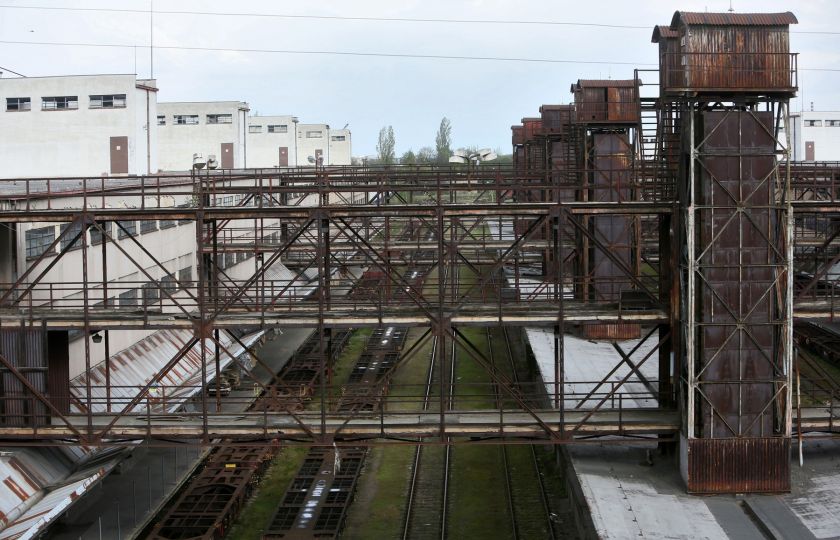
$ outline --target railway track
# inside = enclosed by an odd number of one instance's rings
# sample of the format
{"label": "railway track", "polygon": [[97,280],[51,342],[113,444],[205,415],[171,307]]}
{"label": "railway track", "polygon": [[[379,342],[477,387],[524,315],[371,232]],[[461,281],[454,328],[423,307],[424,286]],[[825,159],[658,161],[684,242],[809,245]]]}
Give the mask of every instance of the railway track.
{"label": "railway track", "polygon": [[[301,467],[283,497],[262,537],[266,540],[281,538],[334,538],[340,535],[368,449],[362,447],[322,448],[310,449]],[[398,361],[407,338],[407,329],[381,326],[374,329],[368,337],[362,352],[355,363],[335,407],[339,412],[362,413],[381,410],[388,389],[382,386],[382,381]],[[392,299],[399,300],[407,295],[412,288],[418,290],[422,287],[427,269],[418,266],[415,261],[420,257],[417,252],[402,277],[408,286],[395,289],[391,294]],[[367,272],[354,290],[353,295],[379,295],[384,286],[385,275],[378,272]],[[420,228],[410,231],[409,235],[420,232]]]}
{"label": "railway track", "polygon": [[[505,480],[508,506],[511,517],[511,538],[556,538],[556,534],[547,492],[537,454],[534,445],[512,447],[508,445],[500,445],[505,476]],[[518,385],[519,381],[518,373],[507,327],[500,327],[505,346],[505,357],[509,366],[513,382]],[[496,358],[493,349],[492,331],[488,328],[486,332],[491,361],[495,364]],[[493,385],[498,407],[503,407],[503,400],[497,385]],[[516,478],[512,477],[512,470],[517,470]]]}
{"label": "railway track", "polygon": [[[277,448],[260,445],[249,446],[227,445],[223,442],[207,456],[197,471],[176,495],[172,503],[166,506],[144,538],[151,540],[206,540],[224,538],[271,459],[277,454]],[[320,360],[320,340],[317,333],[312,333],[276,376],[273,384],[252,403],[249,410],[271,411],[301,410],[311,396],[318,379]],[[332,362],[337,358],[349,338],[349,331],[339,331],[332,335]]]}
{"label": "railway track", "polygon": [[[452,460],[451,445],[431,446],[417,445],[412,463],[412,473],[408,491],[402,539],[422,539],[445,538],[448,510],[450,469]],[[442,344],[437,336],[433,336],[423,402],[423,410],[428,411],[432,409],[433,390],[438,387],[447,389],[438,405],[451,408],[453,403],[455,363],[456,356],[455,343],[451,343],[449,379],[441,381],[444,366],[439,365],[438,358]],[[443,286],[443,279],[439,285]]]}

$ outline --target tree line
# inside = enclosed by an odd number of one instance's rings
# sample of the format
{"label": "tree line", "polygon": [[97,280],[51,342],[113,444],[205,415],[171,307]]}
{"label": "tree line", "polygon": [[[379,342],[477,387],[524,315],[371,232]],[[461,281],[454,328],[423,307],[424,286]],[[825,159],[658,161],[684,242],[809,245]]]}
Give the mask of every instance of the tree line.
{"label": "tree line", "polygon": [[420,164],[447,163],[452,154],[452,127],[449,119],[443,116],[435,137],[435,147],[424,146],[415,153],[411,148],[397,158],[395,147],[396,143],[394,131],[392,126],[385,126],[380,130],[376,147],[377,155],[377,162],[381,164]]}

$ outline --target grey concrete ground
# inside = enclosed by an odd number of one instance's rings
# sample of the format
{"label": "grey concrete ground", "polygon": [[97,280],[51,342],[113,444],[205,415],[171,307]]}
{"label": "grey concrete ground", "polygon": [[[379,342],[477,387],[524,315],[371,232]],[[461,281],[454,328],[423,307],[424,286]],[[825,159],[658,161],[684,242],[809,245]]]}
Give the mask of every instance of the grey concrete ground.
{"label": "grey concrete ground", "polygon": [[840,499],[837,495],[840,484],[840,442],[811,440],[805,443],[804,466],[800,468],[794,455],[792,462],[792,493],[783,495],[701,496],[688,495],[679,474],[675,456],[660,456],[654,446],[586,445],[569,449],[569,462],[578,482],[597,535],[602,538],[713,539],[725,538],[746,539],[840,539]]}
{"label": "grey concrete ground", "polygon": [[[185,446],[177,448],[159,448],[139,447],[113,472],[78,502],[48,531],[46,538],[58,540],[105,540],[129,538],[149,521],[200,461],[206,450],[198,447]],[[267,342],[258,352],[260,359],[276,371],[282,367],[312,331],[311,329],[286,329],[282,334]],[[233,395],[244,396],[253,395],[252,380],[243,378],[241,390],[235,391]],[[272,375],[260,368],[255,368],[254,376],[265,384]]]}

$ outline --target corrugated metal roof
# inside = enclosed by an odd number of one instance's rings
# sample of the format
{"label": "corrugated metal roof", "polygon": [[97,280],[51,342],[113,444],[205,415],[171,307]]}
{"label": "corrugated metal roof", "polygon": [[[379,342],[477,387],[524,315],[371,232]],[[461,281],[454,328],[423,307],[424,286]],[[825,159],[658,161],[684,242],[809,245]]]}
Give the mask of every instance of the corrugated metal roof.
{"label": "corrugated metal roof", "polygon": [[569,110],[573,109],[574,105],[570,104],[558,105],[545,104],[540,106],[540,112],[554,110]]}
{"label": "corrugated metal roof", "polygon": [[0,540],[26,540],[37,537],[51,521],[58,517],[81,495],[104,476],[106,471],[103,467],[91,474],[50,491],[43,498],[7,527],[0,534]]}
{"label": "corrugated metal roof", "polygon": [[576,83],[572,85],[572,91],[574,91],[575,87],[581,88],[594,87],[598,88],[619,87],[635,87],[640,81],[632,79],[614,80],[610,79],[604,80],[595,80],[579,79]]}
{"label": "corrugated metal roof", "polygon": [[748,26],[779,26],[797,24],[798,21],[792,12],[774,13],[713,13],[676,11],[673,17],[670,27],[676,30],[680,24],[691,25],[725,25]]}
{"label": "corrugated metal roof", "polygon": [[651,40],[652,43],[658,43],[662,39],[670,39],[679,37],[679,32],[675,29],[670,28],[668,25],[658,25],[654,27],[654,28]]}
{"label": "corrugated metal roof", "polygon": [[[193,336],[190,330],[160,330],[111,357],[110,364],[110,375],[112,407],[119,409],[133,399],[141,388],[151,381]],[[156,412],[176,410],[183,401],[199,391],[201,382],[201,343],[195,343],[161,380],[159,387],[150,391],[150,400]],[[107,412],[105,380],[106,363],[102,362],[91,368],[91,407],[94,412]],[[224,370],[233,360],[245,351],[225,330],[220,335],[220,369]],[[86,407],[87,378],[84,373],[71,380],[71,394],[76,398],[72,406],[78,411]],[[215,341],[206,338],[203,342],[207,359],[213,359],[215,352]],[[212,380],[216,376],[214,360],[206,363],[206,380]],[[247,345],[256,341],[264,332],[260,331],[239,339]],[[136,406],[134,412],[145,410],[145,401]],[[233,358],[224,351],[230,351]]]}

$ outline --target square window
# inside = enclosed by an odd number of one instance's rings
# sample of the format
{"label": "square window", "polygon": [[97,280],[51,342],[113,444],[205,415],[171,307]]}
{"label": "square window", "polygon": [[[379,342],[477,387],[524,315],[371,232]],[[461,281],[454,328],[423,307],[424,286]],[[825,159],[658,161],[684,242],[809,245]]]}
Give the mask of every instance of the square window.
{"label": "square window", "polygon": [[157,225],[157,221],[153,220],[141,220],[140,223],[140,234],[144,234],[157,231],[158,229]]}
{"label": "square window", "polygon": [[136,221],[118,221],[118,238],[120,239],[136,235]]}
{"label": "square window", "polygon": [[[91,241],[91,245],[97,245],[101,244],[104,238],[103,233],[95,226],[91,226],[89,230],[90,230]],[[111,230],[111,226],[110,222],[98,222],[99,227],[101,227],[109,236],[112,234]]]}
{"label": "square window", "polygon": [[206,124],[232,124],[232,114],[208,114],[206,117]]}
{"label": "square window", "polygon": [[27,230],[25,234],[26,250],[26,254],[27,258],[31,258],[36,257],[46,252],[51,243],[55,240],[55,226],[48,226],[46,227],[31,229]]}
{"label": "square window", "polygon": [[173,123],[176,125],[199,125],[199,115],[173,115]]}
{"label": "square window", "polygon": [[165,115],[158,115],[157,118],[157,124],[158,126],[162,126],[166,125],[166,122]]}
{"label": "square window", "polygon": [[61,225],[60,229],[62,233],[67,233],[61,238],[60,245],[60,249],[63,250],[69,246],[69,249],[78,249],[82,247],[83,236],[74,242],[72,246],[70,246],[71,241],[83,230],[80,223],[65,223]]}
{"label": "square window", "polygon": [[42,110],[74,110],[78,109],[78,96],[57,96],[53,97],[42,97]]}
{"label": "square window", "polygon": [[108,95],[89,95],[89,108],[126,108],[126,94],[110,94]]}
{"label": "square window", "polygon": [[17,97],[13,98],[7,98],[6,101],[7,105],[6,110],[9,111],[27,111],[31,110],[31,101],[29,97]]}
{"label": "square window", "polygon": [[128,308],[137,307],[137,301],[138,301],[136,289],[129,289],[119,294],[119,308]]}
{"label": "square window", "polygon": [[175,278],[173,274],[168,274],[163,276],[161,280],[161,287],[170,294],[176,291],[177,287]]}
{"label": "square window", "polygon": [[178,280],[183,288],[189,286],[192,280],[192,267],[187,267],[180,270],[178,276]]}
{"label": "square window", "polygon": [[159,285],[155,282],[151,282],[143,285],[143,305],[149,305],[158,303],[160,296]]}

